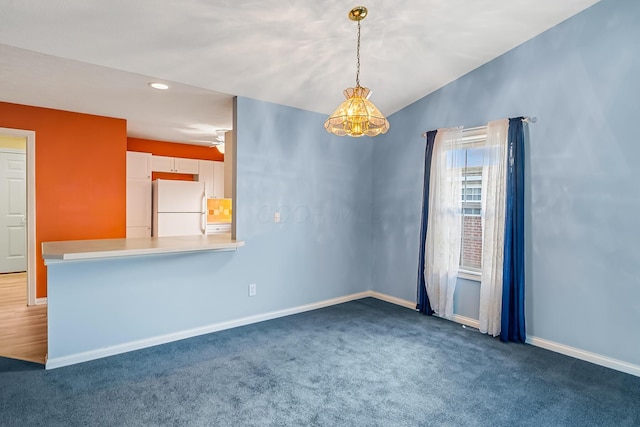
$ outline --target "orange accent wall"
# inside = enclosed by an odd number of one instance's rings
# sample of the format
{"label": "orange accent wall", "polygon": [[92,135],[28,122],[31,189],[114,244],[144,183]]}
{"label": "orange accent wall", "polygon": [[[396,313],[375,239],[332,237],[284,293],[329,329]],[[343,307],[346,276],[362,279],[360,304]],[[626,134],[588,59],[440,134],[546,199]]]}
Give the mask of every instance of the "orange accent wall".
{"label": "orange accent wall", "polygon": [[160,172],[152,172],[152,181],[159,179],[171,180],[194,181],[194,175],[178,173]]}
{"label": "orange accent wall", "polygon": [[127,138],[127,151],[134,151],[151,153],[155,155],[167,156],[183,158],[189,158],[205,160],[224,161],[224,155],[218,151],[215,147],[210,147],[177,143],[134,138]]}
{"label": "orange accent wall", "polygon": [[15,104],[0,102],[0,127],[36,131],[36,230],[37,298],[47,296],[46,268],[42,260],[41,243],[48,241],[114,238],[124,238],[126,234],[126,159],[127,141],[125,120]]}

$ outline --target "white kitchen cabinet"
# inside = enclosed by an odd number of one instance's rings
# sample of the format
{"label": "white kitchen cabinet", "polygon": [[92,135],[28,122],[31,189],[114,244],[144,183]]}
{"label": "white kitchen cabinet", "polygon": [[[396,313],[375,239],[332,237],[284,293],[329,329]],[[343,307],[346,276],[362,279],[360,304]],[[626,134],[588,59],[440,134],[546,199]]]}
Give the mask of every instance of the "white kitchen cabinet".
{"label": "white kitchen cabinet", "polygon": [[127,226],[126,231],[126,237],[127,239],[134,238],[147,237],[151,237],[151,228],[149,227],[144,226],[140,227],[136,226]]}
{"label": "white kitchen cabinet", "polygon": [[151,168],[152,156],[150,153],[136,152],[127,151],[126,156],[126,173],[127,179],[141,179],[150,180],[151,178],[152,166]]}
{"label": "white kitchen cabinet", "polygon": [[204,182],[207,195],[210,198],[222,198],[224,195],[224,166],[223,162],[219,162],[206,160],[198,160],[199,166],[198,181]]}
{"label": "white kitchen cabinet", "polygon": [[152,170],[155,172],[182,173],[187,174],[199,174],[199,167],[198,160],[194,159],[160,156],[153,155],[152,158]]}
{"label": "white kitchen cabinet", "polygon": [[206,234],[220,234],[231,233],[231,223],[208,223],[206,226]]}
{"label": "white kitchen cabinet", "polygon": [[198,182],[205,182],[205,190],[208,198],[215,197],[213,196],[214,176],[214,170],[213,161],[203,160],[198,160],[199,165]]}
{"label": "white kitchen cabinet", "polygon": [[127,162],[126,169],[127,173],[126,188],[126,238],[141,237],[151,237],[151,219],[152,215],[151,206],[151,171],[152,155],[149,153],[127,152]]}
{"label": "white kitchen cabinet", "polygon": [[174,172],[174,157],[159,156],[153,155],[152,158],[152,172]]}
{"label": "white kitchen cabinet", "polygon": [[199,168],[198,160],[194,159],[180,158],[174,158],[174,165],[176,173],[193,174],[198,174]]}
{"label": "white kitchen cabinet", "polygon": [[225,182],[225,173],[224,171],[225,167],[224,162],[214,161],[213,164],[213,192],[211,197],[220,198],[224,198]]}

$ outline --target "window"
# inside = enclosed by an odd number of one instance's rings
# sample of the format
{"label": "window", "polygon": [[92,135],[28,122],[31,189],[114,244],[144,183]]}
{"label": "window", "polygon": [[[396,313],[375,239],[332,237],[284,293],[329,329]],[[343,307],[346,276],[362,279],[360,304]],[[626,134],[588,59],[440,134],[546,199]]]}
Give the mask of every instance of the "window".
{"label": "window", "polygon": [[462,275],[471,277],[479,275],[482,265],[482,220],[481,213],[482,191],[482,168],[484,153],[483,146],[486,140],[486,133],[483,128],[481,131],[463,131],[463,140],[466,144],[464,151],[464,165],[462,165],[462,187],[461,191],[462,197],[462,240],[461,245],[460,268]]}
{"label": "window", "polygon": [[[463,178],[464,184],[462,198],[463,202],[467,202],[480,201],[481,199],[481,187],[474,187],[475,182],[468,182],[471,176],[469,171],[469,175],[465,175]],[[466,186],[469,185],[469,188]],[[480,180],[481,183],[481,177]]]}
{"label": "window", "polygon": [[480,216],[481,212],[481,210],[480,208],[476,208],[464,207],[463,210],[463,214],[469,216]]}

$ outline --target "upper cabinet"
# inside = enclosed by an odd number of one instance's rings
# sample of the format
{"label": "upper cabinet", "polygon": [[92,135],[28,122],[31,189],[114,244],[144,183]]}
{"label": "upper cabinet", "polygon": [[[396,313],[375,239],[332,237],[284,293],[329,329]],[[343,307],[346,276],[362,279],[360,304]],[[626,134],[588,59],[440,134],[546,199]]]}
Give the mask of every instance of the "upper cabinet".
{"label": "upper cabinet", "polygon": [[152,165],[152,155],[149,153],[135,152],[127,151],[126,156],[126,173],[127,179],[142,179],[144,180],[151,179]]}
{"label": "upper cabinet", "polygon": [[164,172],[175,173],[194,174],[199,174],[199,167],[198,160],[194,159],[180,158],[175,157],[159,156],[154,155],[152,158],[152,170],[155,172]]}
{"label": "upper cabinet", "polygon": [[174,158],[174,165],[175,169],[174,172],[178,173],[193,174],[199,174],[199,167],[198,160],[194,159],[180,158]]}
{"label": "upper cabinet", "polygon": [[198,160],[199,166],[198,181],[204,182],[207,195],[210,198],[224,198],[224,166],[223,162],[204,160]]}

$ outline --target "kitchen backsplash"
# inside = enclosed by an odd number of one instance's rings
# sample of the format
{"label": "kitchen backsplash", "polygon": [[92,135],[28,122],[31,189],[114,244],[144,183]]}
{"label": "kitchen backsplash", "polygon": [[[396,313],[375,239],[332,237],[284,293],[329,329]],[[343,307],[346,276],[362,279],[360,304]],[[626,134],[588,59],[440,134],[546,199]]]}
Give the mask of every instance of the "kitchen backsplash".
{"label": "kitchen backsplash", "polygon": [[213,198],[207,200],[207,223],[214,223],[232,222],[232,198]]}

